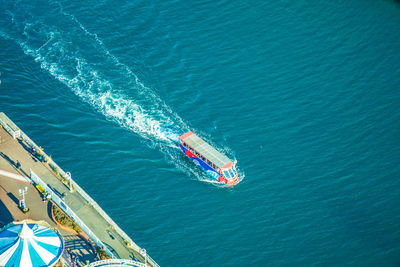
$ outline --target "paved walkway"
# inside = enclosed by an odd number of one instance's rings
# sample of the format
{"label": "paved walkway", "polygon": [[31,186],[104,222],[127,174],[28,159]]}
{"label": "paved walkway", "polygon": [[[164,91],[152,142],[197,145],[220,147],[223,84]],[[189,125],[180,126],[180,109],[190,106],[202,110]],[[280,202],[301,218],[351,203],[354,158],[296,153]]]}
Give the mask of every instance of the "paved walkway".
{"label": "paved walkway", "polygon": [[69,235],[65,234],[67,235],[63,235],[65,248],[68,253],[66,253],[69,262],[73,261],[73,257],[74,258],[78,257],[80,265],[86,264],[94,261],[94,256],[95,256],[92,252],[91,254],[91,249],[90,247],[86,242],[76,235],[69,234]]}
{"label": "paved walkway", "polygon": [[[143,262],[145,258],[136,251],[127,247],[124,240],[107,222],[81,195],[75,192],[70,193],[69,190],[55,175],[48,165],[40,162],[28,152],[28,146],[22,141],[13,138],[0,126],[0,170],[16,173],[22,175],[29,176],[30,168],[45,182],[55,191],[65,196],[65,201],[70,207],[80,218],[95,234],[102,242],[114,252],[118,258],[131,259],[135,259]],[[34,213],[23,215],[18,208],[12,208],[10,211],[13,217],[17,217],[32,216],[32,219],[36,216],[41,218],[45,216]],[[30,198],[34,195],[39,196],[39,192],[35,191],[32,185],[28,193],[27,206],[29,207]],[[12,180],[14,184],[10,185],[10,182],[6,182],[9,186],[14,186],[13,192],[17,192],[21,182],[25,186],[23,182]],[[36,207],[44,212],[48,209],[43,202],[43,207]],[[22,166],[18,170],[15,166],[18,160]],[[0,177],[1,186],[6,178]],[[18,199],[18,196],[13,193],[14,197]],[[6,199],[5,201],[11,201]]]}
{"label": "paved walkway", "polygon": [[[39,193],[34,186],[28,183],[23,177],[27,177],[25,170],[16,168],[16,164],[19,159],[20,163],[24,157],[18,153],[8,153],[14,140],[0,127],[0,134],[1,138],[0,147],[0,202],[1,200],[0,209],[0,221],[4,224],[14,221],[18,221],[26,219],[39,220],[44,220],[54,227],[56,226],[49,216],[48,210],[48,202],[43,202]],[[28,191],[26,195],[26,201],[27,207],[31,209],[31,211],[25,214],[18,208],[20,198],[18,190],[27,187]]]}
{"label": "paved walkway", "polygon": [[[8,149],[14,140],[6,134],[0,126],[0,134],[1,138],[0,145],[0,227],[14,221],[20,221],[25,219],[29,219],[37,221],[44,221],[48,223],[53,227],[58,229],[64,240],[65,248],[74,255],[78,256],[81,260],[81,267],[88,261],[92,262],[96,256],[86,242],[78,236],[57,227],[51,217],[51,203],[43,201],[41,195],[34,186],[27,182],[25,173],[27,172],[23,167],[26,163],[26,158],[17,151],[8,154]],[[26,201],[26,206],[31,210],[25,214],[18,208],[18,203],[21,198],[18,191],[26,187],[28,190],[25,197]],[[22,164],[20,170],[16,166],[17,159]],[[69,255],[67,250],[65,256]]]}
{"label": "paved walkway", "polygon": [[[4,176],[0,176],[0,202],[1,200],[0,209],[0,222],[5,225],[6,224],[13,221],[18,221],[26,219],[39,220],[43,220],[47,222],[54,227],[56,226],[52,221],[48,213],[48,202],[43,202],[37,190],[33,186],[28,183],[9,178]],[[18,208],[20,198],[18,190],[25,188],[25,187],[29,188],[25,197],[27,206],[31,211],[25,214]],[[3,164],[4,162],[3,158],[0,158],[0,165],[4,168]]]}
{"label": "paved walkway", "polygon": [[[15,173],[2,170],[0,170],[0,177],[7,177],[15,180],[20,181],[27,183],[29,183],[29,178],[23,175],[17,174]],[[0,155],[2,154],[0,151]]]}

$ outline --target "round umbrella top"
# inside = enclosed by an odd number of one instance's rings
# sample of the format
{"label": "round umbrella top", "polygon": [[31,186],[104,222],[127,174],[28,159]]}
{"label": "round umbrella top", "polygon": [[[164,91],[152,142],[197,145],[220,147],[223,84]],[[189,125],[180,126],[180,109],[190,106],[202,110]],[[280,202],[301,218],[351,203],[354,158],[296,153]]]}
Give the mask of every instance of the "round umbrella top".
{"label": "round umbrella top", "polygon": [[0,266],[22,266],[20,267],[50,266],[57,262],[63,251],[63,243],[59,234],[45,226],[37,224],[26,224],[25,222],[22,224],[16,224],[9,227],[0,233]]}

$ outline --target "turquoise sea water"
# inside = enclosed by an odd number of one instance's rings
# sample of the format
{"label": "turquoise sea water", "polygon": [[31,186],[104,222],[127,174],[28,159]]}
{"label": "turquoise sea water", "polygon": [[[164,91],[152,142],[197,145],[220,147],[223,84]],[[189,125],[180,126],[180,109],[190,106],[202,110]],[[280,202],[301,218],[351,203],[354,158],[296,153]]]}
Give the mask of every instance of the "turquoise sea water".
{"label": "turquoise sea water", "polygon": [[[395,1],[251,1],[92,1],[1,1],[0,5],[0,110],[9,115],[28,135],[45,149],[109,214],[120,226],[162,266],[400,266],[400,5]],[[190,128],[237,162],[243,181],[234,188],[221,188],[204,181],[206,177],[174,147],[178,136]]]}

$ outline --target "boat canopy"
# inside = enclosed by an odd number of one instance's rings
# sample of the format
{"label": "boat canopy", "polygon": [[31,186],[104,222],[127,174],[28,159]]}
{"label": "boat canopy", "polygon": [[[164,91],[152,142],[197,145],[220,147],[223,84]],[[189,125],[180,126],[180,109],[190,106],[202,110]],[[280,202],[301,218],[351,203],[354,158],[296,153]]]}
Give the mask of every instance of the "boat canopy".
{"label": "boat canopy", "polygon": [[194,133],[190,131],[181,136],[180,139],[181,141],[189,146],[211,162],[215,164],[218,168],[222,168],[233,161],[218,151],[195,134]]}

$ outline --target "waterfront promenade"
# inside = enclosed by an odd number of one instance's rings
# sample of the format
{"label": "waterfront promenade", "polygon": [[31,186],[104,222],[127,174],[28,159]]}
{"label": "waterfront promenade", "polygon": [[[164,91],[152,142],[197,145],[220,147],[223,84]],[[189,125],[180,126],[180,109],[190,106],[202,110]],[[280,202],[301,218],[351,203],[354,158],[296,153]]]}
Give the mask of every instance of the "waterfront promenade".
{"label": "waterfront promenade", "polygon": [[[145,258],[140,252],[140,247],[133,242],[101,209],[78,185],[74,185],[81,191],[75,190],[71,193],[69,188],[65,185],[48,164],[40,161],[31,154],[31,144],[28,144],[24,138],[14,138],[6,131],[4,127],[0,127],[0,170],[23,175],[29,177],[31,169],[36,174],[55,192],[62,197],[64,201],[70,208],[96,236],[113,254],[115,258],[126,259],[134,259],[145,263]],[[0,119],[13,129],[13,131],[19,131],[13,123],[8,120],[4,113],[0,113]],[[146,261],[153,266],[158,266],[150,257],[146,257]],[[20,169],[15,168],[18,160],[20,163]],[[24,183],[19,180],[18,183]],[[29,208],[29,199],[27,205]],[[10,211],[13,213],[18,211]],[[44,206],[43,209],[47,212]],[[89,203],[88,198],[91,200]]]}
{"label": "waterfront promenade", "polygon": [[[2,156],[0,160],[0,227],[14,221],[30,220],[37,221],[43,221],[47,223],[52,227],[57,229],[62,236],[64,241],[64,245],[66,249],[62,254],[64,267],[69,267],[73,266],[71,260],[71,255],[79,257],[81,266],[88,262],[92,262],[96,259],[96,254],[85,240],[78,235],[59,226],[52,220],[51,211],[51,203],[43,201],[41,196],[34,186],[22,180],[14,178],[22,174],[17,169],[10,159],[7,159]],[[25,197],[27,203],[30,211],[24,214],[18,207],[18,202],[20,198],[18,190],[27,187],[28,191]]]}

